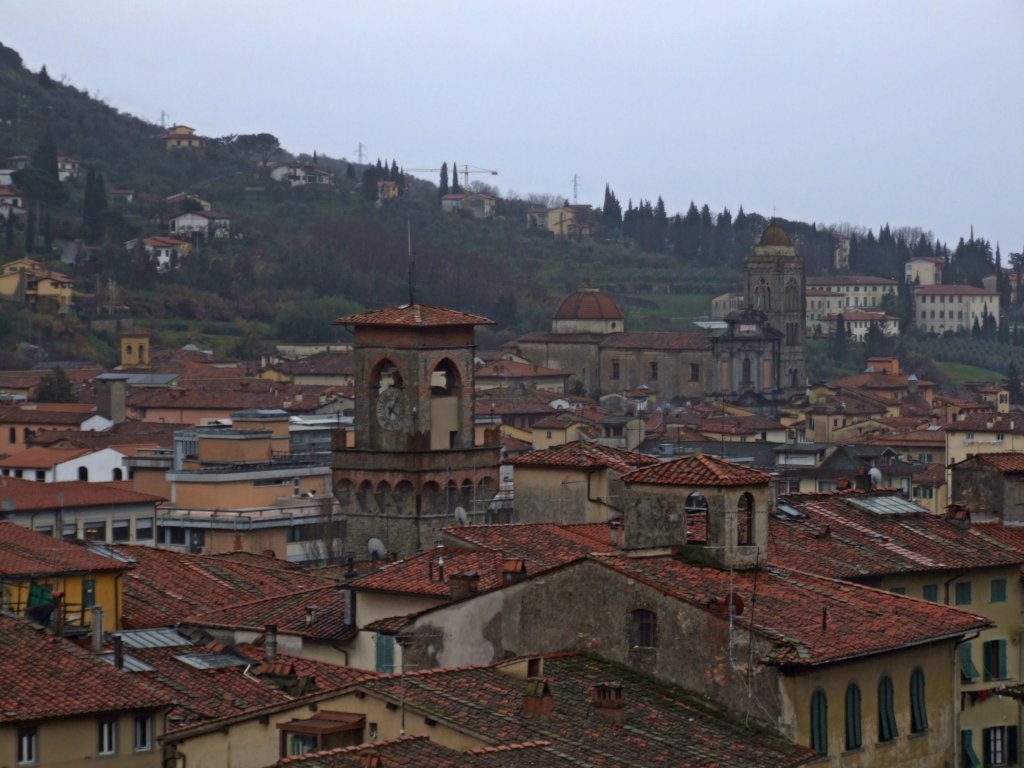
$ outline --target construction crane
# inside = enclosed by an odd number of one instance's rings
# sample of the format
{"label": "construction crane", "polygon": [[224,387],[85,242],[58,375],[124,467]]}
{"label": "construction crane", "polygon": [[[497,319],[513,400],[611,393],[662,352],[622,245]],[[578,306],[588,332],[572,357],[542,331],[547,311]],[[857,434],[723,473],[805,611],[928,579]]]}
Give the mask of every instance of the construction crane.
{"label": "construction crane", "polygon": [[[468,178],[470,174],[481,174],[498,175],[498,170],[493,170],[480,168],[464,164],[461,169],[462,186],[468,186]],[[409,169],[403,169],[407,172],[440,173],[442,168],[411,168]],[[452,168],[456,172],[460,171],[458,166],[453,164]]]}

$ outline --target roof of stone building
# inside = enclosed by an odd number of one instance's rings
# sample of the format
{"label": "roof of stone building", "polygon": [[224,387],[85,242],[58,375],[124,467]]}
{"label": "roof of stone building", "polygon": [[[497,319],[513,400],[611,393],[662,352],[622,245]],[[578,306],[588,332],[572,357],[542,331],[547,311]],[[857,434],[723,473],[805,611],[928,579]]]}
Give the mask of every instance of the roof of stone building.
{"label": "roof of stone building", "polygon": [[60,574],[85,573],[129,569],[128,565],[92,552],[84,547],[45,535],[8,521],[0,521],[0,576],[8,577],[37,576]]}
{"label": "roof of stone building", "polygon": [[324,351],[293,360],[283,360],[272,367],[293,376],[331,375],[336,376],[350,376],[354,374],[353,354],[349,351]]}
{"label": "roof of stone building", "polygon": [[612,542],[613,527],[606,523],[579,525],[558,525],[554,523],[535,523],[531,524],[519,524],[452,527],[444,530],[445,536],[463,546],[496,551],[501,553],[507,558],[519,558],[525,560],[530,573],[558,566],[586,556],[594,552],[610,552],[616,549]]}
{"label": "roof of stone building", "polygon": [[705,351],[711,349],[711,333],[706,330],[688,332],[624,332],[610,335],[602,341],[601,346],[606,349],[656,349],[680,351]]}
{"label": "roof of stone building", "polygon": [[594,555],[590,559],[674,598],[713,612],[728,605],[729,594],[738,595],[745,606],[756,605],[756,610],[743,612],[732,620],[772,640],[775,647],[761,662],[788,667],[803,667],[831,663],[954,638],[992,625],[987,618],[965,611],[844,581],[774,566],[750,571],[733,571],[690,564],[672,556],[632,557],[617,555]]}
{"label": "roof of stone building", "polygon": [[478,577],[477,591],[486,591],[502,585],[506,559],[500,551],[443,546],[383,566],[379,569],[349,582],[349,586],[361,591],[386,592],[449,599],[452,593],[452,576],[474,575]]}
{"label": "roof of stone building", "polygon": [[970,296],[999,296],[998,292],[993,290],[967,285],[945,284],[939,284],[937,285],[915,286],[914,291],[915,295],[947,295]]}
{"label": "roof of stone building", "polygon": [[553,316],[553,320],[620,320],[624,318],[620,309],[610,296],[598,288],[585,286],[578,289],[564,298],[557,308]]}
{"label": "roof of stone building", "polygon": [[333,321],[337,325],[350,325],[354,327],[374,326],[385,327],[399,326],[406,327],[455,326],[492,325],[493,321],[485,317],[430,305],[416,304],[384,308],[347,316]]}
{"label": "roof of stone building", "polygon": [[[554,704],[551,713],[537,718],[524,712],[523,702],[528,682],[502,671],[500,665],[406,672],[403,680],[395,674],[367,681],[358,687],[396,702],[403,696],[407,711],[429,716],[471,734],[494,746],[471,751],[462,757],[461,766],[557,766],[606,767],[627,765],[664,766],[726,766],[741,768],[800,765],[813,757],[809,749],[792,743],[761,728],[745,727],[725,710],[680,687],[661,682],[622,665],[580,653],[551,654],[544,658],[544,678]],[[593,700],[595,686],[611,682],[621,685],[624,702],[622,727],[613,727],[605,718],[595,715]]]}
{"label": "roof of stone building", "polygon": [[771,481],[770,473],[732,462],[705,455],[693,455],[634,470],[622,475],[622,482],[631,483],[689,486],[735,486],[762,485]]}
{"label": "roof of stone building", "polygon": [[1017,473],[1024,472],[1024,453],[1010,452],[1003,452],[999,453],[985,453],[977,454],[973,457],[975,461],[991,466],[998,471],[1008,473]]}
{"label": "roof of stone building", "polygon": [[276,625],[280,633],[300,636],[315,640],[338,640],[350,634],[351,628],[346,621],[346,596],[334,586],[320,586],[229,605],[213,610],[199,612],[183,619],[182,624],[202,627],[263,632],[268,624]]}
{"label": "roof of stone building", "polygon": [[1003,548],[978,535],[974,526],[967,528],[907,503],[902,504],[903,511],[871,511],[872,507],[887,510],[886,500],[894,497],[889,493],[866,493],[849,491],[820,494],[796,494],[782,497],[781,502],[796,513],[776,514],[770,520],[769,555],[771,563],[831,577],[852,580],[886,575],[935,571],[955,571],[1017,565],[1024,562],[1024,554]]}
{"label": "roof of stone building", "polygon": [[480,367],[476,369],[475,375],[478,380],[482,378],[499,378],[503,377],[518,378],[560,378],[572,375],[571,371],[544,367],[518,361],[498,360]]}
{"label": "roof of stone building", "polygon": [[547,449],[531,452],[515,458],[510,462],[516,466],[531,466],[561,468],[609,468],[621,472],[627,472],[638,467],[647,466],[659,463],[656,458],[632,451],[583,441],[574,441],[553,447]]}
{"label": "roof of stone building", "polygon": [[948,424],[944,428],[948,431],[962,432],[966,431],[991,432],[999,432],[1019,434],[1024,433],[1024,414],[1019,412],[1004,414],[988,411],[977,413],[969,413],[964,415],[959,419]]}
{"label": "roof of stone building", "polygon": [[168,706],[174,696],[153,686],[144,679],[117,669],[94,654],[25,620],[0,613],[0,648],[3,654],[3,662],[0,666],[0,724],[6,724],[134,710],[145,710]]}
{"label": "roof of stone building", "polygon": [[829,286],[833,285],[846,286],[862,286],[866,285],[887,286],[895,286],[899,285],[898,281],[891,279],[867,275],[846,274],[848,275],[834,275],[807,277],[806,282],[807,286]]}
{"label": "roof of stone building", "polygon": [[93,453],[90,449],[74,448],[54,448],[39,446],[33,446],[24,450],[0,459],[0,468],[51,469],[55,466]]}

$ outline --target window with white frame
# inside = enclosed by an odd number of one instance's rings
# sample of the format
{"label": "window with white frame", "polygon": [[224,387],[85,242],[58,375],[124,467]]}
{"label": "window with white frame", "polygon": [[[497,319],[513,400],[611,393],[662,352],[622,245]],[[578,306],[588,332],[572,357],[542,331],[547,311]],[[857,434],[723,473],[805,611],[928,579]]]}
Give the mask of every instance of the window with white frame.
{"label": "window with white frame", "polygon": [[97,751],[100,756],[108,756],[116,754],[117,750],[117,730],[118,722],[116,718],[105,719],[100,720],[98,726],[98,742]]}
{"label": "window with white frame", "polygon": [[38,735],[36,727],[32,726],[19,728],[17,734],[17,754],[16,759],[18,765],[35,765],[38,761],[37,752],[38,742],[37,744]]}

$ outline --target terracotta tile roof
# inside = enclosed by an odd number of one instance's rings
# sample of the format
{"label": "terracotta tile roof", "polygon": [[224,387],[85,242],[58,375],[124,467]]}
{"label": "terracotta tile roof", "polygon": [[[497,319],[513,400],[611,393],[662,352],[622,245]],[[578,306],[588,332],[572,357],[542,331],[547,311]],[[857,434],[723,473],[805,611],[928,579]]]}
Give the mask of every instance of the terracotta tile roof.
{"label": "terracotta tile roof", "polygon": [[857,493],[799,494],[782,497],[783,501],[804,516],[777,515],[770,518],[770,562],[783,567],[799,569],[830,577],[854,580],[892,574],[955,571],[1017,565],[1024,561],[1024,555],[995,546],[978,536],[973,529],[964,529],[946,518],[922,512],[915,515],[890,516],[871,513],[848,502],[872,495]]}
{"label": "terracotta tile roof", "polygon": [[634,469],[659,463],[656,458],[636,452],[583,441],[574,441],[565,444],[525,454],[510,461],[513,466],[523,466],[592,469],[609,468],[621,473],[630,471]]}
{"label": "terracotta tile roof", "polygon": [[0,652],[4,660],[0,667],[0,724],[5,724],[133,710],[154,709],[169,706],[172,696],[137,676],[121,671],[91,653],[24,620],[0,613]]}
{"label": "terracotta tile roof", "polygon": [[949,295],[972,296],[999,296],[998,292],[968,285],[942,284],[937,285],[917,286],[914,289],[915,295]]}
{"label": "terracotta tile roof", "polygon": [[350,376],[354,375],[353,357],[351,352],[325,351],[295,360],[284,360],[272,367],[290,375],[317,375]]}
{"label": "terracotta tile roof", "polygon": [[37,482],[11,477],[0,478],[0,500],[13,502],[14,508],[20,512],[28,512],[38,510],[51,510],[60,508],[115,507],[119,505],[155,504],[166,500],[162,497],[138,492],[111,483],[92,483],[84,481],[67,481],[47,483]]}
{"label": "terracotta tile roof", "polygon": [[946,480],[946,467],[940,463],[931,463],[926,465],[923,469],[913,474],[913,481],[918,484],[925,485],[931,485],[937,487],[945,484]]}
{"label": "terracotta tile roof", "polygon": [[1024,453],[1012,452],[1003,452],[1001,453],[984,453],[975,455],[975,460],[993,467],[1000,472],[1011,473],[1017,473],[1024,472]]}
{"label": "terracotta tile roof", "polygon": [[539,430],[563,430],[575,425],[596,427],[596,434],[600,435],[600,428],[586,417],[575,411],[569,411],[561,410],[540,418],[531,425],[532,429]]}
{"label": "terracotta tile roof", "polygon": [[600,344],[603,349],[656,349],[678,351],[706,351],[711,349],[711,334],[706,331],[696,331],[692,332],[623,332],[610,335]]}
{"label": "terracotta tile roof", "polygon": [[[128,398],[128,406],[133,409],[154,408],[166,408],[178,410],[195,410],[234,411],[252,409],[282,409],[290,411],[306,411],[316,409],[323,404],[318,395],[308,397],[293,385],[278,385],[277,390],[259,391],[245,391],[232,386],[227,387],[177,388],[173,389],[157,388],[136,390]],[[319,395],[323,387],[314,387],[315,392]]]}
{"label": "terracotta tile roof", "polygon": [[377,620],[363,626],[360,631],[375,632],[388,635],[397,635],[415,618],[416,614],[407,614]]}
{"label": "terracotta tile roof", "polygon": [[327,578],[299,572],[287,567],[261,566],[212,556],[192,555],[170,550],[134,545],[115,545],[112,550],[131,559],[134,566],[125,578],[123,585],[123,618],[125,626],[132,629],[170,626],[191,615],[275,595],[290,594],[303,589],[311,589],[333,583]]}
{"label": "terracotta tile roof", "polygon": [[516,361],[500,360],[480,367],[476,369],[475,375],[478,380],[482,378],[560,378],[572,375],[571,371],[549,368]]}
{"label": "terracotta tile roof", "polygon": [[73,448],[65,449],[34,446],[0,460],[0,467],[5,468],[51,469],[55,466],[92,453],[90,449]]}
{"label": "terracotta tile roof", "polygon": [[275,765],[290,768],[366,768],[372,756],[379,758],[381,767],[392,768],[469,768],[476,764],[466,762],[467,758],[462,753],[436,743],[426,736],[403,736],[394,740],[369,742],[356,745],[283,758]]}
{"label": "terracotta tile roof", "polygon": [[875,312],[860,310],[845,310],[838,313],[821,318],[827,321],[836,321],[839,315],[843,317],[845,322],[867,321],[884,322],[892,322],[901,319],[897,316],[889,315],[882,311]]}
{"label": "terracotta tile roof", "polygon": [[13,577],[128,570],[129,565],[92,552],[81,546],[35,532],[9,521],[0,521],[0,576]]}
{"label": "terracotta tile roof", "polygon": [[[659,682],[628,667],[583,654],[558,654],[545,657],[544,674],[553,696],[553,711],[542,719],[522,713],[526,681],[504,673],[497,667],[474,667],[406,673],[404,677],[404,699],[407,711],[452,724],[494,747],[474,750],[464,758],[463,766],[476,766],[478,757],[488,756],[487,766],[562,765],[605,767],[628,765],[719,766],[745,768],[800,765],[812,757],[810,750],[758,729],[744,727],[724,710],[685,689]],[[614,727],[593,712],[592,693],[595,686],[610,681],[621,683],[624,696],[623,727]],[[397,674],[365,682],[359,687],[395,703],[402,695],[403,682]],[[548,754],[558,755],[559,760],[549,761]]]}
{"label": "terracotta tile roof", "polygon": [[459,545],[496,551],[509,558],[522,558],[528,562],[528,571],[533,573],[579,559],[593,552],[608,552],[616,550],[611,544],[612,527],[608,524],[596,524],[592,526],[563,526],[552,523],[520,524],[452,527],[444,530],[445,536]]}
{"label": "terracotta tile roof", "polygon": [[899,286],[897,281],[890,279],[866,275],[851,275],[836,275],[817,277],[806,277],[806,284],[808,287],[817,286],[860,286],[867,285],[890,286]]}
{"label": "terracotta tile roof", "polygon": [[415,304],[385,308],[348,316],[335,320],[334,324],[350,325],[354,327],[373,326],[409,326],[418,327],[441,326],[463,326],[490,325],[494,322],[482,316],[424,304]]}
{"label": "terracotta tile roof", "polygon": [[352,580],[348,585],[360,591],[387,592],[450,599],[452,592],[452,576],[475,573],[479,578],[478,591],[487,591],[502,586],[505,557],[500,551],[480,550],[442,546],[384,566],[376,571]]}
{"label": "terracotta tile roof", "polygon": [[[756,611],[741,614],[733,620],[772,640],[776,646],[761,662],[783,666],[814,666],[957,637],[991,625],[987,618],[946,606],[842,581],[776,567],[734,572],[690,564],[673,557],[630,558],[617,555],[595,555],[590,559],[675,598],[712,610],[716,602],[724,604],[730,592],[740,596],[745,606],[752,606],[756,588]],[[826,631],[822,630],[822,611],[826,611]]]}
{"label": "terracotta tile roof", "polygon": [[[218,609],[200,612],[184,618],[182,624],[202,627],[238,630],[243,629],[262,632],[268,624],[276,624],[280,633],[300,636],[317,640],[337,640],[349,634],[350,628],[346,623],[346,596],[333,585],[297,591],[225,606]],[[311,614],[310,607],[315,609]]]}
{"label": "terracotta tile roof", "polygon": [[651,466],[634,470],[622,476],[622,481],[626,483],[661,484],[687,486],[733,486],[756,485],[768,483],[771,479],[770,473],[706,455],[692,455]]}
{"label": "terracotta tile roof", "polygon": [[965,414],[962,418],[947,425],[945,429],[951,432],[975,431],[980,432],[1007,432],[1018,434],[1024,433],[1024,414],[1019,413],[1013,414],[1001,414],[990,412]]}
{"label": "terracotta tile roof", "polygon": [[[274,662],[267,662],[257,649],[250,647],[231,649],[219,644],[193,645],[184,637],[185,645],[174,647],[151,647],[126,649],[127,654],[154,668],[153,672],[136,673],[153,687],[173,697],[174,705],[168,717],[167,730],[169,735],[243,716],[254,716],[261,710],[316,697],[326,691],[338,690],[376,676],[373,672],[279,654]],[[238,660],[235,665],[212,668],[201,668],[181,660],[181,656],[224,658],[225,654]]]}
{"label": "terracotta tile roof", "polygon": [[175,431],[184,428],[181,424],[156,423],[137,421],[126,421],[104,431],[57,430],[43,430],[28,440],[28,445],[44,445],[52,447],[76,447],[97,449],[107,447],[118,447],[124,445],[155,445],[165,447],[173,446]]}
{"label": "terracotta tile roof", "polygon": [[0,411],[0,424],[48,424],[57,425],[64,424],[80,426],[93,415],[94,406],[87,404],[70,404],[74,406],[59,410],[18,406],[7,408]]}

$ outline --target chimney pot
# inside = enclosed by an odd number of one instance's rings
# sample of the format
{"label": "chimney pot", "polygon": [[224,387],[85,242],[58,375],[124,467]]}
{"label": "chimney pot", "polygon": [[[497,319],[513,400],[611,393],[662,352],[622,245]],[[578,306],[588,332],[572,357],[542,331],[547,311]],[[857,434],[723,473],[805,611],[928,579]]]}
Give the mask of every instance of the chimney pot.
{"label": "chimney pot", "polygon": [[114,649],[114,666],[118,669],[124,669],[123,639],[121,635],[115,635],[113,639]]}
{"label": "chimney pot", "polygon": [[275,661],[277,657],[277,624],[266,624],[265,629],[264,642],[265,656],[267,661]]}
{"label": "chimney pot", "polygon": [[595,713],[609,720],[616,726],[622,726],[625,701],[623,688],[621,683],[609,682],[603,682],[595,685],[592,690],[592,701]]}
{"label": "chimney pot", "polygon": [[103,634],[103,607],[96,606],[91,609],[91,625],[93,648],[94,653],[98,654],[102,652]]}
{"label": "chimney pot", "polygon": [[534,717],[545,717],[553,711],[553,696],[546,678],[528,678],[523,700],[523,714]]}

